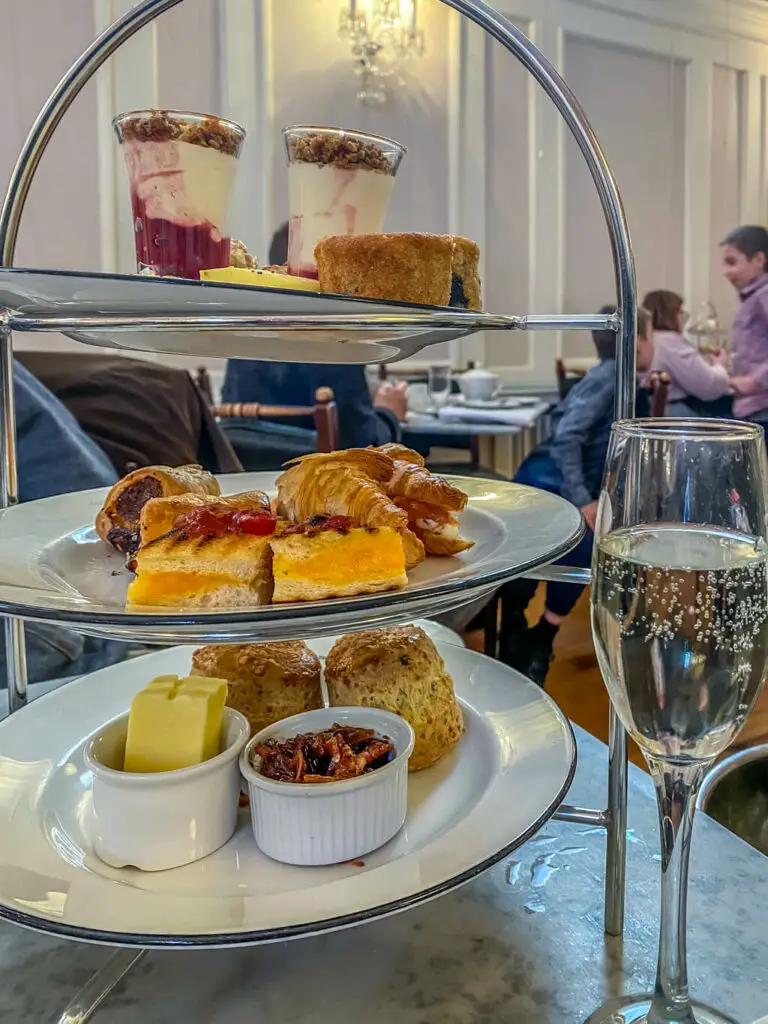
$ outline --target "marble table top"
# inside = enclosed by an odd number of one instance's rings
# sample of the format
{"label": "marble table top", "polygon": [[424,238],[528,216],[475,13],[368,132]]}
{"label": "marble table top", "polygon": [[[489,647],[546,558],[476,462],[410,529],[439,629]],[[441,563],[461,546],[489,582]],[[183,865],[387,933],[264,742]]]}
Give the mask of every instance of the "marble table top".
{"label": "marble table top", "polygon": [[[627,915],[624,939],[606,938],[602,925],[605,839],[598,829],[552,821],[518,853],[462,889],[415,910],[373,924],[319,938],[240,950],[151,952],[105,1003],[95,1018],[99,1024],[315,1024],[363,1022],[375,1024],[579,1024],[604,998],[648,989],[654,978],[658,919],[659,862],[656,813],[649,777],[631,768]],[[692,994],[748,1024],[768,1011],[768,860],[702,814],[695,825],[690,894],[690,983]],[[27,1024],[57,1020],[70,997],[110,955],[110,950],[55,939],[0,924],[0,1021]],[[568,801],[594,808],[605,804],[606,746],[577,729],[580,764]]]}

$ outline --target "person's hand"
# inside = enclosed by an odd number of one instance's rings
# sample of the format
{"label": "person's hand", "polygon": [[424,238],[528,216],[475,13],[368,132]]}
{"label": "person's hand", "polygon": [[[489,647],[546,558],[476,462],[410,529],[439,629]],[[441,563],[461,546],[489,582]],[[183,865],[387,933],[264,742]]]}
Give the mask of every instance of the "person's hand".
{"label": "person's hand", "polygon": [[598,508],[598,501],[594,501],[580,508],[580,510],[589,528],[594,532],[596,525],[596,519]]}
{"label": "person's hand", "polygon": [[727,369],[729,364],[729,355],[724,349],[720,349],[711,355],[712,361],[715,364],[723,367]]}
{"label": "person's hand", "polygon": [[406,384],[403,380],[393,384],[385,381],[378,387],[373,400],[374,407],[387,409],[393,413],[401,423],[406,420],[407,411]]}
{"label": "person's hand", "polygon": [[759,393],[759,388],[753,376],[731,376],[730,381],[731,387],[734,393],[738,397],[750,396]]}

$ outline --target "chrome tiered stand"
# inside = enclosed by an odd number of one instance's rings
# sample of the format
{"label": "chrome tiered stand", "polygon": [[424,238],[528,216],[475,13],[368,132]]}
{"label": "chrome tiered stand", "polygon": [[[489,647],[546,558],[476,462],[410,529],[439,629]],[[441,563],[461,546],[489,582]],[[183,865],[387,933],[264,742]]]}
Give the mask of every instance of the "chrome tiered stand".
{"label": "chrome tiered stand", "polygon": [[[481,329],[612,329],[618,332],[615,411],[617,419],[632,418],[634,411],[636,293],[632,253],[626,220],[614,178],[585,115],[572,92],[546,57],[510,22],[482,0],[442,0],[446,4],[482,28],[521,62],[553,101],[575,139],[588,166],[600,198],[610,234],[615,271],[618,313],[611,316],[573,316],[487,317]],[[87,319],[21,315],[0,309],[0,399],[2,403],[0,469],[0,509],[17,502],[17,474],[13,388],[12,332],[106,328],[117,332],[217,328],[248,330],[369,330],[381,327],[381,318],[356,316],[259,317],[214,315],[205,317],[159,314],[145,317],[110,314]],[[0,268],[12,268],[22,212],[35,171],[56,127],[86,82],[128,38],[183,0],[144,0],[109,27],[75,62],[45,104],[29,134],[16,164],[0,216]],[[605,930],[615,936],[623,931],[625,884],[627,779],[627,738],[615,712],[611,711],[609,749],[607,808],[599,810],[562,806],[554,816],[560,820],[606,828],[607,840],[605,892]],[[144,950],[121,949],[95,974],[59,1018],[59,1024],[81,1024],[90,1019],[107,995],[144,954]],[[27,692],[23,621],[8,617],[4,621],[10,713],[26,704]],[[387,317],[387,326],[405,328],[438,326],[440,314],[412,314],[395,321]],[[588,583],[589,572],[552,566],[535,572],[536,579],[559,578]]]}

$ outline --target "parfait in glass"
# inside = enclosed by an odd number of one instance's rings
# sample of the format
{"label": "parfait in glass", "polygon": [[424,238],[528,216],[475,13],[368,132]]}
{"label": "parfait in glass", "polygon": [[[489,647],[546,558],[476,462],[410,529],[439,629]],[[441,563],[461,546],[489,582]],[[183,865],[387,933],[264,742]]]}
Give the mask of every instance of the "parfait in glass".
{"label": "parfait in glass", "polygon": [[145,110],[121,114],[112,121],[122,148],[129,179],[138,272],[149,275],[199,279],[202,270],[229,266],[231,240],[228,228],[228,213],[238,160],[245,134],[239,125],[213,115],[161,110]]}
{"label": "parfait in glass", "polygon": [[328,127],[294,126],[283,130],[288,154],[289,214],[288,271],[291,275],[318,278],[314,254],[315,246],[323,237],[345,235],[376,234],[382,231],[396,175],[407,149],[395,141],[368,133]]}

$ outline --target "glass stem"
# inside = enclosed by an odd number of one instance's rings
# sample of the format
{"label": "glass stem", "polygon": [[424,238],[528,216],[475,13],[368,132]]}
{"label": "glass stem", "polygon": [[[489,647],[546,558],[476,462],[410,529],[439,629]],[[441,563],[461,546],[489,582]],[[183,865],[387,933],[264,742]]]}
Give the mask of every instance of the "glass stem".
{"label": "glass stem", "polygon": [[654,995],[647,1019],[647,1024],[697,1024],[689,1002],[686,951],[687,894],[689,859],[696,794],[707,766],[678,766],[648,758],[657,796],[660,823],[662,871],[661,894],[661,919],[658,969]]}

